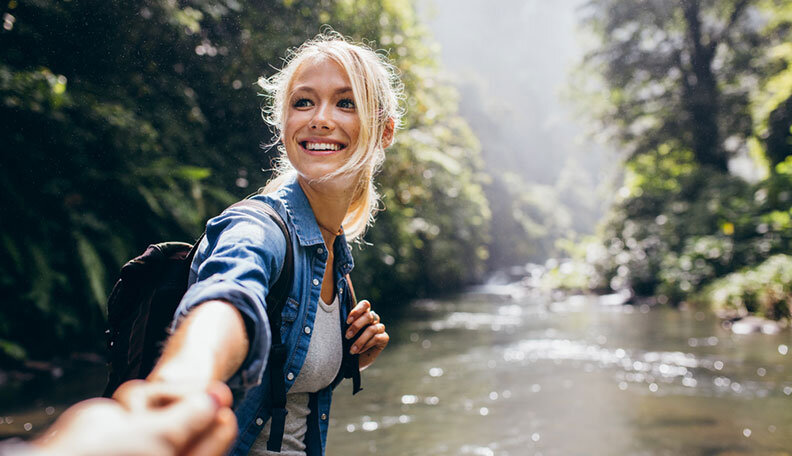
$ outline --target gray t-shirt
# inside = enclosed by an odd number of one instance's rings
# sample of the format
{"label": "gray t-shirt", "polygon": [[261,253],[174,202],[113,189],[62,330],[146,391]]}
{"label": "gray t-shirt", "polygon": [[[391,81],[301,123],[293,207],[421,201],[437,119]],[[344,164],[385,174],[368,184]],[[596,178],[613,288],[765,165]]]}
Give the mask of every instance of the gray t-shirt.
{"label": "gray t-shirt", "polygon": [[339,311],[339,300],[337,294],[332,304],[328,305],[320,298],[305,362],[293,384],[287,393],[285,429],[282,444],[281,453],[268,452],[266,446],[270,431],[271,420],[267,422],[264,428],[254,443],[249,454],[259,456],[306,456],[304,438],[307,431],[307,417],[309,413],[309,393],[316,392],[328,386],[336,376],[340,368],[342,360],[342,340]]}

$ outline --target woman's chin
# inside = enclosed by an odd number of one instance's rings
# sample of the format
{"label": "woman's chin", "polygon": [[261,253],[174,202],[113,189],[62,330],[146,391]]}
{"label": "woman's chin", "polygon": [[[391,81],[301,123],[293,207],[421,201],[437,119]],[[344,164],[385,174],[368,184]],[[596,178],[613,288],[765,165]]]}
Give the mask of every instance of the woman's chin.
{"label": "woman's chin", "polygon": [[303,170],[298,169],[298,175],[301,180],[315,188],[324,188],[335,191],[350,189],[356,186],[356,179],[352,176],[347,175],[333,176],[333,174],[340,168],[336,167],[312,167],[311,169]]}
{"label": "woman's chin", "polygon": [[336,170],[337,172],[338,167],[313,167],[304,170],[298,169],[298,173],[300,177],[307,181],[311,182],[315,182],[324,180],[329,178],[334,179],[330,177]]}

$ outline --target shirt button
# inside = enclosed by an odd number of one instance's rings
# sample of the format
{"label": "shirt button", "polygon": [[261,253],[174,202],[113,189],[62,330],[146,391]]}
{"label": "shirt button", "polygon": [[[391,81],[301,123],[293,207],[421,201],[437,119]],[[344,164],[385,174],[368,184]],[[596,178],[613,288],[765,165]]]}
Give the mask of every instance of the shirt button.
{"label": "shirt button", "polygon": [[304,328],[304,332],[307,334],[310,334],[311,332],[311,328],[309,326],[305,326]]}
{"label": "shirt button", "polygon": [[327,420],[327,414],[323,413],[322,415],[321,413],[321,420]]}
{"label": "shirt button", "polygon": [[315,278],[312,282],[314,286],[318,286],[320,282],[319,281],[319,280]]}
{"label": "shirt button", "polygon": [[263,425],[263,419],[261,418],[257,418],[255,422],[259,426]]}
{"label": "shirt button", "polygon": [[322,255],[324,253],[324,249],[320,247],[317,250],[317,254]]}
{"label": "shirt button", "polygon": [[294,374],[291,372],[290,371],[287,375],[287,379],[291,381],[292,380],[294,379]]}
{"label": "shirt button", "polygon": [[338,293],[341,294],[343,293],[343,289],[340,287],[339,286]]}

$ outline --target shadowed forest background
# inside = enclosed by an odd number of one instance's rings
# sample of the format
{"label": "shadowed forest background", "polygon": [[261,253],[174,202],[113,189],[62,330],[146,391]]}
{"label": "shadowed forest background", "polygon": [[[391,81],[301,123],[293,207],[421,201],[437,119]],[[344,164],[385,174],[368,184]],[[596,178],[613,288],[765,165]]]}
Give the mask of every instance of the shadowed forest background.
{"label": "shadowed forest background", "polygon": [[[496,7],[520,14],[494,17],[491,2],[432,2],[347,0],[207,1],[11,0],[4,5],[0,38],[0,132],[3,152],[0,173],[0,294],[0,357],[5,363],[102,350],[106,298],[120,266],[155,241],[196,239],[207,219],[265,184],[275,150],[259,112],[263,102],[254,82],[280,67],[285,50],[317,34],[323,24],[386,52],[402,72],[407,117],[377,181],[386,205],[362,245],[354,249],[358,293],[383,307],[458,290],[510,266],[547,262],[542,284],[549,289],[621,291],[663,306],[695,305],[719,311],[729,319],[755,313],[776,320],[788,319],[792,293],[792,44],[792,3],[780,0],[592,1],[549,3],[501,0]],[[563,57],[572,71],[541,72],[544,64]],[[568,34],[545,27],[564,8]],[[474,16],[480,20],[477,27],[454,27]],[[495,41],[504,52],[495,54],[483,45]],[[529,31],[518,18],[533,17]],[[568,103],[558,109],[558,92]]]}

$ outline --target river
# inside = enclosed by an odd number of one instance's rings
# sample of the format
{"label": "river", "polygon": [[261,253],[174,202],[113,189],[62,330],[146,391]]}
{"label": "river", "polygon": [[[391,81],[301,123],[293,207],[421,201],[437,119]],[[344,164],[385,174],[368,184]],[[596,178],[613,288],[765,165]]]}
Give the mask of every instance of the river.
{"label": "river", "polygon": [[[704,312],[615,305],[600,297],[574,296],[555,299],[517,286],[484,287],[449,299],[419,301],[399,312],[382,312],[388,319],[391,344],[374,365],[363,373],[363,391],[353,398],[350,384],[343,384],[335,391],[327,450],[330,455],[684,455],[792,455],[792,336],[788,330],[775,335],[756,334],[736,335]],[[103,383],[101,368],[94,365],[80,379],[67,373],[57,380],[32,384],[6,380],[0,394],[4,410],[0,410],[0,437],[35,434],[46,426],[71,401],[97,393]]]}
{"label": "river", "polygon": [[391,333],[393,342],[364,376],[364,391],[352,398],[347,385],[335,394],[328,446],[329,455],[377,454],[385,455],[792,455],[792,339],[788,331],[775,335],[734,335],[706,313],[659,308],[607,305],[601,297],[572,296],[556,302],[518,287],[502,287],[449,299],[414,303]]}

